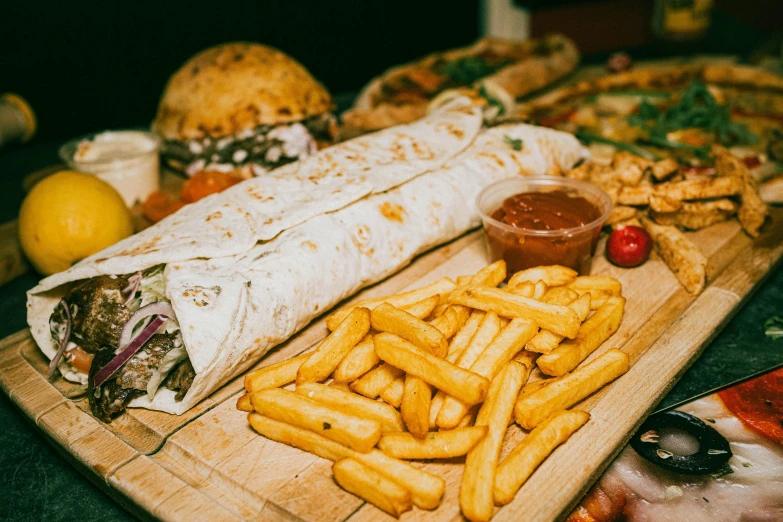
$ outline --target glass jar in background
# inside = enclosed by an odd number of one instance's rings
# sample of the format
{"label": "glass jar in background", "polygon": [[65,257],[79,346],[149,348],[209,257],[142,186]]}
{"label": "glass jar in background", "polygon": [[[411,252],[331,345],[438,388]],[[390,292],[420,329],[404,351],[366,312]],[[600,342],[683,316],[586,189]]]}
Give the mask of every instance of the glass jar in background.
{"label": "glass jar in background", "polygon": [[37,125],[35,115],[32,109],[25,99],[15,94],[9,93],[0,94],[0,148],[13,143],[23,143],[30,140],[35,133]]}
{"label": "glass jar in background", "polygon": [[713,0],[656,0],[653,18],[653,32],[656,38],[669,42],[695,42],[705,38],[710,25]]}

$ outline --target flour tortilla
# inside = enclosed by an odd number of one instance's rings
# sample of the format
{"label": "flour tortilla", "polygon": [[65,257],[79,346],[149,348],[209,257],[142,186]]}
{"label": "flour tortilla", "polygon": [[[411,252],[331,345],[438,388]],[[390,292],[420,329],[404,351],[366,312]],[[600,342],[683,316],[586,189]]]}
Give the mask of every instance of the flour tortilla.
{"label": "flour tortilla", "polygon": [[[242,250],[227,241],[226,254],[202,254],[220,244],[213,238],[218,233],[201,221],[191,229],[179,224],[179,234],[188,235],[183,241],[165,227],[184,218],[178,214],[156,226],[152,237],[167,237],[168,248],[150,252],[138,236],[46,280],[28,293],[28,320],[35,338],[44,353],[51,358],[56,349],[49,333],[48,318],[58,300],[67,289],[66,283],[101,274],[123,274],[165,262],[166,293],[176,313],[196,377],[184,400],[176,402],[172,391],[161,388],[152,400],[142,395],[129,405],[182,414],[236,375],[245,371],[269,350],[289,338],[317,316],[346,297],[402,268],[416,255],[453,238],[480,224],[474,201],[481,188],[498,179],[523,174],[544,174],[554,165],[565,171],[587,155],[577,140],[568,134],[520,124],[494,128],[471,136],[472,143],[462,153],[453,146],[450,160],[430,169],[423,168],[403,183],[386,183],[387,190],[371,190],[342,207],[315,212],[266,241],[262,236]],[[230,191],[211,197],[212,204],[196,216],[234,202]],[[523,150],[514,152],[504,137],[523,140]],[[383,177],[368,171],[365,175],[382,186]],[[387,175],[399,180],[401,175],[386,167]],[[414,170],[401,160],[399,170]],[[316,176],[324,171],[312,168],[309,174]],[[356,170],[348,161],[344,170]],[[443,111],[434,118],[443,122]],[[391,204],[398,212],[386,212]],[[373,155],[383,153],[373,147]],[[457,105],[467,109],[461,100]]]}

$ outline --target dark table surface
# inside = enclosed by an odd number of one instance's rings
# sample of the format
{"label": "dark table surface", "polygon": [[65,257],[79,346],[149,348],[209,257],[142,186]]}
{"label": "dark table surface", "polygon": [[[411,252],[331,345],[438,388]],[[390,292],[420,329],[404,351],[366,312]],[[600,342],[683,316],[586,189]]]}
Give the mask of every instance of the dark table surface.
{"label": "dark table surface", "polygon": [[[45,437],[4,394],[0,393],[0,515],[0,520],[99,521],[129,520],[133,517],[73,468],[55,450]],[[675,404],[699,391],[709,389],[732,382],[743,376],[783,363],[783,339],[775,341],[765,338],[763,324],[768,317],[783,313],[783,270],[777,268],[759,287],[757,291],[697,360],[663,402],[662,406]],[[56,151],[59,143],[47,143],[11,149],[0,149],[0,223],[16,218],[23,195],[21,180],[28,173],[57,162]],[[0,288],[0,339],[26,327],[25,314],[25,292],[37,283],[38,275],[26,274]]]}

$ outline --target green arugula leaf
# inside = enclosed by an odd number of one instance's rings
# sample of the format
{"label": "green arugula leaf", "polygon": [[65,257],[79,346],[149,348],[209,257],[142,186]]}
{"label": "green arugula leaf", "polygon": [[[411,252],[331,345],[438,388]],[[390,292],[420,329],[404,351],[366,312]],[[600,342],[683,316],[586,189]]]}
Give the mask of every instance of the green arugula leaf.
{"label": "green arugula leaf", "polygon": [[773,316],[767,319],[764,324],[765,331],[765,335],[770,339],[775,340],[783,338],[783,316]]}
{"label": "green arugula leaf", "polygon": [[506,135],[504,135],[504,142],[509,145],[513,149],[516,151],[521,151],[523,148],[523,140],[519,139],[513,139]]}
{"label": "green arugula leaf", "polygon": [[[631,115],[626,119],[631,125],[643,128],[649,132],[651,142],[663,147],[685,149],[690,146],[683,147],[667,139],[669,132],[690,128],[701,128],[714,134],[720,143],[727,146],[758,143],[758,137],[749,130],[744,124],[732,121],[728,108],[719,105],[706,86],[698,80],[694,80],[684,91],[679,102],[664,111],[659,109],[645,100],[640,104],[638,114]],[[703,156],[708,153],[698,148],[692,148],[697,155]]]}

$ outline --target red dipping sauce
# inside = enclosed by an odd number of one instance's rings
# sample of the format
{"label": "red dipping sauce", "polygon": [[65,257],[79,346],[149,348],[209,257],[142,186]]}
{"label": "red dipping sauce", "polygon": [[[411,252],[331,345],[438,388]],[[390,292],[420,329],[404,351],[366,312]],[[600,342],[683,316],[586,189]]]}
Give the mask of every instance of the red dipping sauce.
{"label": "red dipping sauce", "polygon": [[[504,259],[507,264],[507,272],[511,274],[524,269],[546,265],[561,265],[571,268],[584,275],[589,273],[595,248],[603,220],[611,209],[611,201],[603,191],[589,184],[565,178],[523,178],[505,180],[487,188],[479,197],[477,203],[482,211],[490,256],[493,260]],[[516,187],[524,190],[502,192],[503,188],[511,189]]]}

